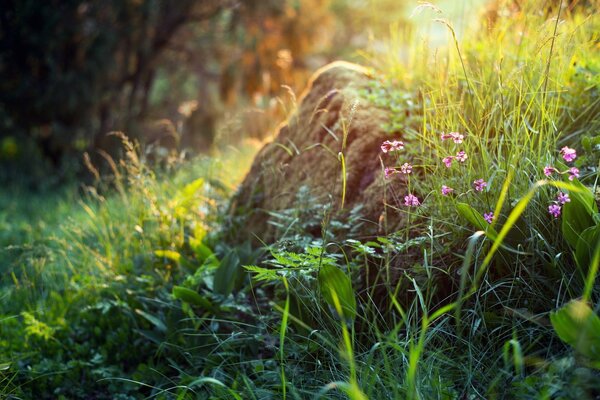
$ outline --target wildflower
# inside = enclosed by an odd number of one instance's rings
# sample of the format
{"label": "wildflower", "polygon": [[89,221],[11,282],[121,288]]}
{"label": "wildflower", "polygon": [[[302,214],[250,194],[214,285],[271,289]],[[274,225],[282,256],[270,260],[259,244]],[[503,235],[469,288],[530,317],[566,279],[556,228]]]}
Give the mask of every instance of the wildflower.
{"label": "wildflower", "polygon": [[455,143],[459,144],[463,142],[465,136],[457,132],[451,132],[447,134],[443,133],[441,135],[441,140],[443,141],[448,139],[452,139]]}
{"label": "wildflower", "polygon": [[556,204],[553,204],[548,207],[548,212],[553,216],[556,218],[557,218],[560,216],[561,212],[561,206]]}
{"label": "wildflower", "polygon": [[568,162],[572,162],[576,157],[576,150],[565,146],[560,151],[560,153],[565,161]]}
{"label": "wildflower", "polygon": [[420,203],[419,199],[415,196],[411,194],[408,194],[408,195],[404,197],[404,204],[407,206],[419,206],[420,204]]}
{"label": "wildflower", "polygon": [[447,168],[450,168],[452,163],[452,161],[454,157],[450,156],[443,158],[443,162]]}
{"label": "wildflower", "polygon": [[580,170],[579,169],[575,167],[571,167],[568,171],[569,175],[570,174],[568,178],[571,182],[572,181],[575,179],[573,178],[579,178],[580,174]]}
{"label": "wildflower", "polygon": [[381,148],[382,152],[386,153],[394,151],[398,151],[404,149],[404,142],[395,140],[391,141],[387,140],[381,144]]}
{"label": "wildflower", "polygon": [[559,192],[557,196],[557,202],[562,205],[563,205],[566,203],[571,201],[569,195],[563,192]]}
{"label": "wildflower", "polygon": [[442,195],[447,196],[453,192],[454,190],[454,189],[445,185],[442,185],[441,190]]}
{"label": "wildflower", "polygon": [[459,151],[456,156],[457,161],[464,163],[468,157],[466,153],[463,151]]}
{"label": "wildflower", "polygon": [[400,168],[400,172],[403,174],[410,174],[412,171],[413,166],[407,163],[404,163]]}
{"label": "wildflower", "polygon": [[464,139],[464,135],[460,134],[457,132],[451,132],[450,134],[453,141],[458,144],[462,143]]}
{"label": "wildflower", "polygon": [[476,191],[481,192],[483,191],[486,186],[487,188],[487,182],[486,182],[482,179],[478,179],[473,182],[474,187]]}
{"label": "wildflower", "polygon": [[390,178],[390,176],[399,172],[394,168],[390,167],[386,167],[384,170],[385,178]]}
{"label": "wildflower", "polygon": [[488,212],[490,213],[484,213],[484,218],[490,225],[493,222],[494,218],[494,213],[492,212]]}
{"label": "wildflower", "polygon": [[548,177],[549,177],[555,172],[557,172],[556,168],[555,168],[551,166],[545,166],[544,169],[544,175]]}

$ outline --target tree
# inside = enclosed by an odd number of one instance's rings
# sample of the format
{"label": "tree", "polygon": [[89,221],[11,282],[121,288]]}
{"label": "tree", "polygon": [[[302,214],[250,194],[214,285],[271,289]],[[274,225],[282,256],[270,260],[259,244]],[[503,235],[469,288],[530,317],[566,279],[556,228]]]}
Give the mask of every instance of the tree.
{"label": "tree", "polygon": [[213,18],[233,3],[220,0],[87,0],[13,0],[4,4],[0,12],[0,104],[5,130],[38,141],[46,155],[56,162],[66,153],[93,145],[98,148],[106,148],[105,133],[111,129],[127,129],[130,122],[144,112],[157,60],[179,28],[189,22]]}

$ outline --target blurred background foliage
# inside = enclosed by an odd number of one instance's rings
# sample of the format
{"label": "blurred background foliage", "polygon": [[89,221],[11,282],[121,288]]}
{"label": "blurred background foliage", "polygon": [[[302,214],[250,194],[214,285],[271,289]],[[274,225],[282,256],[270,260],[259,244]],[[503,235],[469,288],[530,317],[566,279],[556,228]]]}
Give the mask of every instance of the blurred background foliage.
{"label": "blurred background foliage", "polygon": [[95,165],[105,163],[106,154],[114,156],[118,151],[120,141],[106,133],[120,130],[144,144],[170,150],[205,151],[219,135],[226,136],[222,142],[234,142],[244,137],[262,138],[293,108],[295,99],[314,70],[336,58],[356,59],[355,49],[362,47],[376,34],[404,18],[401,3],[393,0],[179,0],[175,2],[164,0],[12,0],[4,3],[0,15],[0,180],[18,180],[35,186],[63,181],[81,171],[81,153],[87,151]]}

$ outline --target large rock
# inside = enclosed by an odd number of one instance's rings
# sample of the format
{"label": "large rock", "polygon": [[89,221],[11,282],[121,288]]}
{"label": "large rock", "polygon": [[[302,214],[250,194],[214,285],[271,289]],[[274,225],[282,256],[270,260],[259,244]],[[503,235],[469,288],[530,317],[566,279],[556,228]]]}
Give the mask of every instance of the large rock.
{"label": "large rock", "polygon": [[[388,120],[388,111],[375,107],[364,98],[372,78],[364,67],[344,62],[335,62],[316,72],[299,102],[297,110],[280,128],[274,140],[263,147],[256,157],[250,171],[240,187],[232,202],[231,215],[243,216],[244,223],[235,230],[239,241],[254,237],[269,244],[279,237],[281,229],[268,222],[271,215],[296,206],[294,202],[301,187],[308,187],[312,195],[320,202],[332,204],[333,218],[344,214],[359,204],[363,205],[361,212],[363,222],[360,233],[363,238],[377,235],[393,229],[402,223],[400,213],[384,213],[385,201],[395,205],[403,187],[401,177],[395,174],[394,179],[385,181],[382,168],[380,144],[390,136],[381,128]],[[342,168],[338,152],[344,153],[347,179],[344,208],[341,207],[343,190]]]}

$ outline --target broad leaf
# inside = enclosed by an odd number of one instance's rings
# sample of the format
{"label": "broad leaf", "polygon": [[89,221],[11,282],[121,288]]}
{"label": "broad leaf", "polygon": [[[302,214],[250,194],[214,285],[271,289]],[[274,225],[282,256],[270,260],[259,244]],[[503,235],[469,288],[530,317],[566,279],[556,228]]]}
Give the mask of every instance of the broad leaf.
{"label": "broad leaf", "polygon": [[577,352],[589,358],[595,362],[600,362],[600,319],[593,311],[586,302],[579,300],[573,300],[557,311],[550,314],[551,323],[560,339],[572,346]]}
{"label": "broad leaf", "polygon": [[563,206],[562,224],[561,227],[563,235],[568,243],[575,249],[583,231],[595,224],[594,223],[593,215],[598,212],[593,193],[578,181],[574,181],[573,185],[579,188],[583,192],[570,191],[569,195],[571,200]]}
{"label": "broad leaf", "polygon": [[588,270],[595,250],[600,244],[600,225],[594,225],[584,230],[581,234],[576,246],[575,257],[578,267],[584,271]]}
{"label": "broad leaf", "polygon": [[485,220],[482,215],[471,206],[465,203],[457,203],[456,208],[459,214],[470,222],[473,227],[477,229],[486,232],[486,236],[493,240],[497,237],[497,233],[495,229],[490,226]]}
{"label": "broad leaf", "polygon": [[185,287],[179,286],[174,286],[172,291],[173,297],[189,304],[207,309],[212,309],[213,305],[210,300],[202,296],[197,292],[191,289]]}
{"label": "broad leaf", "polygon": [[190,246],[191,244],[192,249],[200,262],[203,262],[213,255],[213,251],[208,246],[201,242],[194,242],[193,244],[191,240],[190,242]]}
{"label": "broad leaf", "polygon": [[135,309],[136,313],[144,318],[157,328],[160,332],[164,333],[167,332],[167,328],[165,324],[158,318],[140,309]]}
{"label": "broad leaf", "polygon": [[232,292],[240,275],[243,271],[240,265],[238,254],[234,251],[230,251],[221,261],[219,267],[215,270],[214,275],[213,289],[216,293],[227,296]]}
{"label": "broad leaf", "polygon": [[341,270],[338,267],[330,265],[323,265],[320,269],[318,277],[318,281],[324,298],[328,304],[337,309],[333,294],[336,296],[340,304],[343,317],[354,319],[356,312],[356,301],[351,281],[347,275]]}

